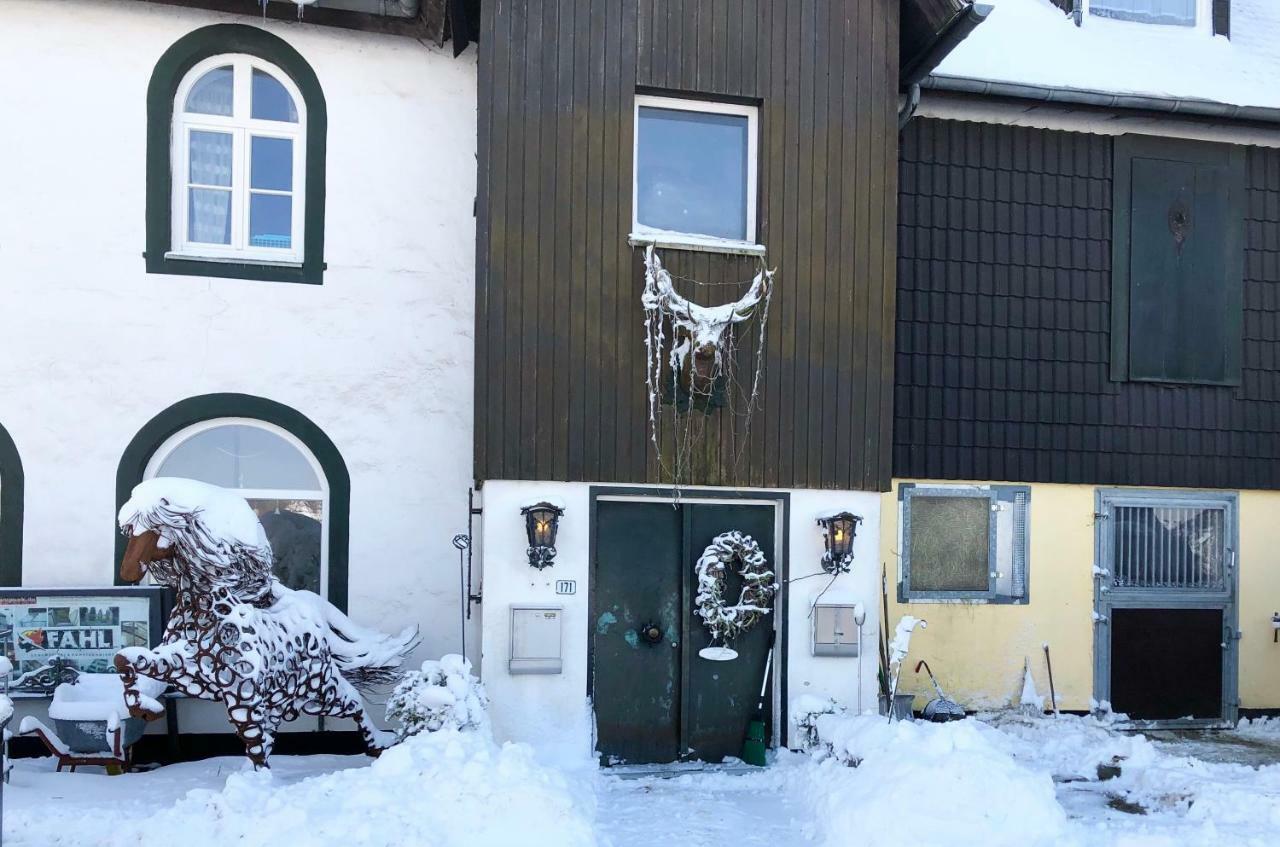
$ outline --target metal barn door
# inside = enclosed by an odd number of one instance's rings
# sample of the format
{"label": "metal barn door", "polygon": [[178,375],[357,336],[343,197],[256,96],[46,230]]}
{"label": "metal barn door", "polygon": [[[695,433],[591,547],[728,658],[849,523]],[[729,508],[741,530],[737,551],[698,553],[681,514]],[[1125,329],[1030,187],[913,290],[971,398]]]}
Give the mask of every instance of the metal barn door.
{"label": "metal barn door", "polygon": [[1095,570],[1095,698],[1136,722],[1168,727],[1234,724],[1237,708],[1236,556],[1238,528],[1237,495],[1206,492],[1163,492],[1100,490],[1096,518],[1097,566]]}
{"label": "metal barn door", "polygon": [[[700,658],[698,651],[712,642],[694,608],[694,562],[716,534],[737,529],[755,537],[779,577],[782,571],[775,559],[775,507],[771,505],[655,501],[601,499],[597,501],[595,519],[595,564],[591,588],[592,692],[598,751],[605,764],[654,764],[690,760],[717,762],[740,753],[746,727],[754,712],[775,614],[771,614],[732,644],[739,658],[725,663]],[[726,580],[725,596],[730,604],[737,599],[742,580],[735,573]]]}

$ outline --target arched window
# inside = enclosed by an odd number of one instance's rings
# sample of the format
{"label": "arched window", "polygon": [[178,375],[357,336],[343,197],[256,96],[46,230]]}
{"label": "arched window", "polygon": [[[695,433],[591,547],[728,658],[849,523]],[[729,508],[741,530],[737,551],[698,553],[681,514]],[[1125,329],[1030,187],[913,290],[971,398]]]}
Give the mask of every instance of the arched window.
{"label": "arched window", "polygon": [[302,442],[280,427],[248,418],[222,418],[194,424],[174,434],[154,453],[144,473],[144,480],[156,477],[181,477],[217,485],[242,495],[258,515],[273,549],[275,574],[285,586],[325,594],[328,582],[327,535],[329,492],[323,469]]}
{"label": "arched window", "polygon": [[0,586],[19,586],[22,582],[22,551],[24,479],[23,469],[17,449],[5,428],[0,424]]}
{"label": "arched window", "polygon": [[[116,509],[126,502],[137,483],[156,476],[175,476],[195,479],[237,491],[253,505],[273,546],[277,576],[288,586],[316,591],[344,612],[347,606],[350,497],[350,475],[334,442],[312,421],[294,409],[274,401],[245,394],[221,393],[192,397],[173,404],[146,423],[125,449],[116,474]],[[115,563],[123,556],[126,540],[118,531],[115,536]]]}
{"label": "arched window", "polygon": [[193,31],[173,44],[158,60],[147,91],[147,161],[146,264],[148,273],[172,274],[310,283],[322,283],[327,109],[317,76],[302,56],[280,37],[255,27],[238,24],[218,24]]}
{"label": "arched window", "polygon": [[171,172],[173,176],[172,251],[175,256],[301,263],[304,251],[305,156],[306,110],[301,95],[290,79],[276,66],[247,54],[212,56],[192,67],[178,87],[173,112]]}

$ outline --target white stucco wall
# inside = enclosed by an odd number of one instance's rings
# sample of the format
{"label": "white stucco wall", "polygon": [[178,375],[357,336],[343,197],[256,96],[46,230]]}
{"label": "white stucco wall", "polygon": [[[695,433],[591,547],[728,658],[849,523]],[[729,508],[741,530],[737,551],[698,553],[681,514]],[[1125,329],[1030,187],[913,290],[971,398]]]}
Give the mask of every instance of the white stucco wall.
{"label": "white stucco wall", "polygon": [[[482,675],[490,696],[494,729],[501,739],[535,741],[545,747],[558,746],[566,756],[581,757],[591,754],[594,740],[590,705],[587,699],[589,618],[590,484],[497,480],[484,483],[482,528],[484,607]],[[789,700],[803,694],[831,697],[853,709],[858,705],[859,677],[864,708],[876,708],[876,638],[879,616],[879,494],[866,492],[792,490],[790,494],[788,559],[790,564],[787,673]],[[857,658],[820,658],[811,656],[809,610],[814,598],[830,580],[825,575],[796,582],[797,578],[819,573],[824,541],[815,519],[847,509],[865,518],[855,539],[855,564],[851,573],[838,578],[828,595],[863,603],[867,613],[864,631],[866,650],[860,666]],[[556,675],[513,675],[509,674],[510,607],[514,602],[563,605],[563,673]],[[554,567],[539,572],[528,565],[521,507],[545,499],[563,506]],[[556,596],[556,580],[576,580],[576,595]]]}
{"label": "white stucco wall", "polygon": [[[103,586],[112,584],[115,474],[123,449],[146,422],[177,400],[213,392],[237,392],[269,398],[300,411],[324,430],[341,451],[351,475],[350,611],[357,621],[392,629],[414,622],[423,628],[422,657],[458,650],[460,612],[455,532],[464,531],[471,470],[476,77],[475,48],[459,58],[413,39],[121,0],[3,0],[0,9],[0,154],[0,421],[17,444],[26,474],[24,585]],[[196,28],[223,21],[264,27],[292,44],[314,68],[325,93],[329,114],[324,285],[318,286],[145,274],[144,264],[146,90],[155,62],[174,41]],[[224,729],[220,717],[184,729]]]}

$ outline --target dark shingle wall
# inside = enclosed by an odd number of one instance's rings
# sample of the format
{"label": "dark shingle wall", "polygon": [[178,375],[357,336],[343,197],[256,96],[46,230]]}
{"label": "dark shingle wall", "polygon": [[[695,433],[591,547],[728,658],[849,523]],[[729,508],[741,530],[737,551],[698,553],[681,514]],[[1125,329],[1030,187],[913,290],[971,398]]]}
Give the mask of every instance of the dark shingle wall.
{"label": "dark shingle wall", "polygon": [[1280,151],[1252,148],[1248,154],[1243,382],[1239,388],[1165,386],[1110,381],[1111,137],[918,118],[905,131],[901,153],[894,470],[897,477],[1236,488],[1280,488],[1280,185]]}

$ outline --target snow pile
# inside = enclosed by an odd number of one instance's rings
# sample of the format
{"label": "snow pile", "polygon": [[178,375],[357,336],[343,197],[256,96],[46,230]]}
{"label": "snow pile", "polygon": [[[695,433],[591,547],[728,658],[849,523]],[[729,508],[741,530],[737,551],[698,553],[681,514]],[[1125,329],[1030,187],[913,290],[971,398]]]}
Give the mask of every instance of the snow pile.
{"label": "snow pile", "polygon": [[484,732],[463,733],[448,729],[418,735],[387,751],[369,766],[330,773],[283,785],[268,771],[243,771],[230,776],[221,790],[195,789],[171,808],[146,816],[129,816],[109,821],[94,819],[98,845],[165,845],[179,832],[184,847],[223,847],[228,844],[303,847],[419,845],[434,847],[474,847],[478,845],[514,845],[576,847],[596,844],[592,831],[593,803],[588,795],[576,795],[561,774],[538,765],[529,746],[510,744],[498,748]]}
{"label": "snow pile", "polygon": [[448,728],[457,730],[487,727],[486,710],[488,699],[482,684],[472,673],[471,663],[459,654],[448,654],[438,661],[424,661],[420,670],[407,672],[388,700],[386,714],[388,720],[400,722],[401,728],[398,733],[401,738]]}
{"label": "snow pile", "polygon": [[1047,0],[989,0],[995,9],[940,65],[934,75],[1069,89],[1203,100],[1242,106],[1280,107],[1280,4],[1272,0],[1232,0],[1230,38],[1211,35],[1207,28],[1153,25],[1086,14],[1081,27]]}
{"label": "snow pile", "polygon": [[951,844],[1016,845],[1023,847],[1060,845],[1068,835],[1067,817],[1057,800],[1049,774],[1031,769],[1015,761],[998,740],[999,732],[973,719],[941,724],[898,721],[890,723],[880,716],[829,716],[818,717],[818,734],[832,755],[810,770],[810,792],[825,847],[900,847],[903,843],[937,845]]}
{"label": "snow pile", "polygon": [[1236,733],[1243,737],[1265,740],[1272,740],[1280,742],[1280,717],[1261,717],[1253,719],[1245,718],[1240,720],[1236,728]]}
{"label": "snow pile", "polygon": [[816,749],[820,742],[817,725],[818,720],[821,716],[830,714],[843,715],[847,710],[835,700],[811,695],[800,695],[790,701],[789,716],[793,725],[802,735],[802,748],[806,750]]}
{"label": "snow pile", "polygon": [[[1118,766],[1118,775],[1099,783],[1066,783],[1084,792],[1102,793],[1107,800],[1117,798],[1144,813],[1126,818],[1116,829],[1142,832],[1144,836],[1171,830],[1178,833],[1173,841],[1154,840],[1150,843],[1177,845],[1232,843],[1232,836],[1258,830],[1280,832],[1280,763],[1262,766],[1205,760],[1192,755],[1217,746],[1219,753],[1231,741],[1230,734],[1189,736],[1190,740],[1166,739],[1156,742],[1141,734],[1116,732],[1109,721],[1065,715],[1031,720],[1014,715],[992,716],[1000,746],[1017,760],[1053,774],[1058,780],[1097,780],[1099,765]],[[1263,723],[1238,734],[1244,737],[1263,737],[1269,728]]]}
{"label": "snow pile", "polygon": [[1159,755],[1149,738],[1137,733],[1122,733],[1115,730],[1112,721],[1091,716],[1033,716],[1006,712],[985,716],[986,720],[1001,733],[996,737],[1005,750],[1020,760],[1031,761],[1059,780],[1090,780],[1098,778],[1098,767],[1121,763],[1130,768],[1147,765]]}
{"label": "snow pile", "polygon": [[214,539],[238,543],[246,547],[270,549],[265,533],[257,516],[243,497],[216,486],[188,479],[165,477],[158,477],[139,484],[133,489],[131,497],[120,509],[118,520],[122,528],[137,528],[136,534],[147,529],[138,520],[140,516],[156,511],[161,505],[167,505],[171,511],[187,514],[199,514],[204,527]]}

